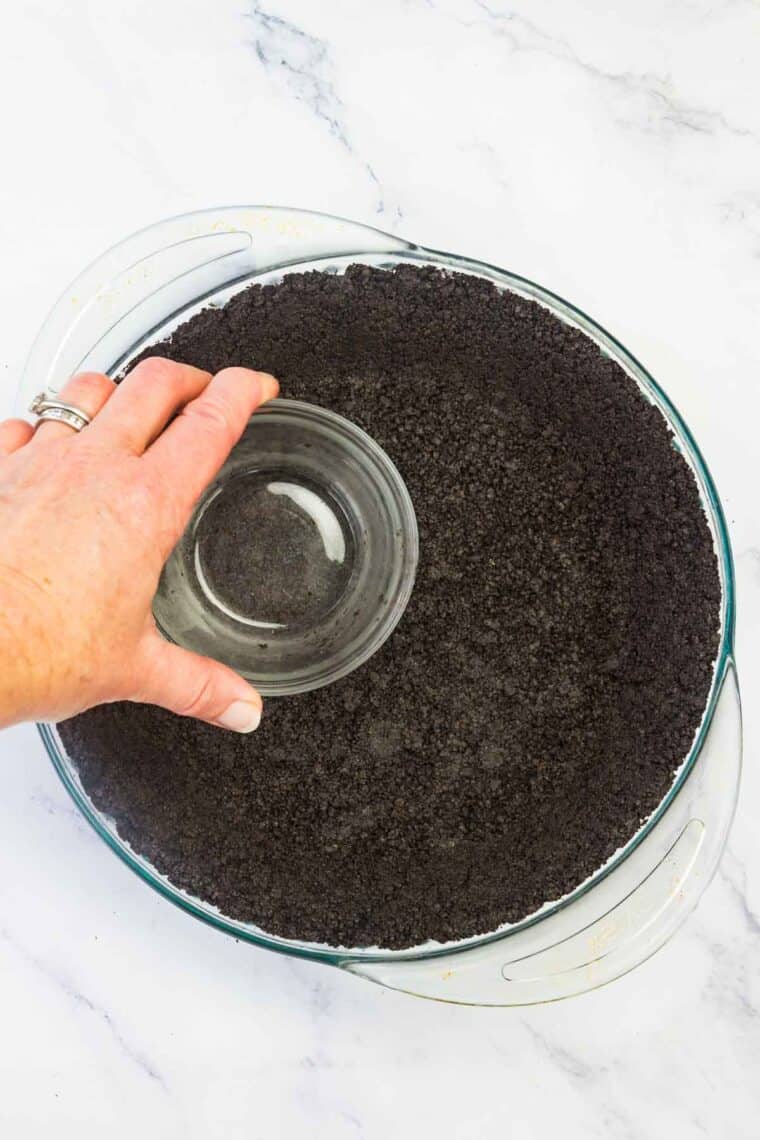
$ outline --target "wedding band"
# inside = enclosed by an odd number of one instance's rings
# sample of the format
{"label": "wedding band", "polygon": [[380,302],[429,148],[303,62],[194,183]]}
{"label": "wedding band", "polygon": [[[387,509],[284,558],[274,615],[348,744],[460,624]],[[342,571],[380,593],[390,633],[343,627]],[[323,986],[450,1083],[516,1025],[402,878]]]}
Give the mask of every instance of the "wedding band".
{"label": "wedding band", "polygon": [[30,413],[36,414],[38,423],[48,420],[64,423],[78,432],[91,423],[91,418],[87,412],[71,404],[58,400],[48,398],[44,392],[37,395],[30,404],[29,409]]}

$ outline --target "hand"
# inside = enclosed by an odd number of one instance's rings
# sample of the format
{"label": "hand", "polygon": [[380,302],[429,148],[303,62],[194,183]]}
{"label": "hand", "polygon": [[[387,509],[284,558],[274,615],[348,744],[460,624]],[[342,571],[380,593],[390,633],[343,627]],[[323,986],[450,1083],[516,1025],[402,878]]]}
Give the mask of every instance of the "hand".
{"label": "hand", "polygon": [[103,374],[87,373],[72,378],[60,397],[88,412],[94,420],[79,433],[64,424],[44,421],[35,430],[19,419],[0,423],[0,726],[26,719],[60,719],[107,701],[130,700],[157,704],[179,714],[243,732],[254,730],[261,716],[261,696],[229,668],[166,642],[156,629],[150,608],[163,565],[187,523],[195,503],[223,464],[257,406],[278,394],[278,384],[270,375],[232,367],[215,375],[156,357],[141,361],[118,387]]}

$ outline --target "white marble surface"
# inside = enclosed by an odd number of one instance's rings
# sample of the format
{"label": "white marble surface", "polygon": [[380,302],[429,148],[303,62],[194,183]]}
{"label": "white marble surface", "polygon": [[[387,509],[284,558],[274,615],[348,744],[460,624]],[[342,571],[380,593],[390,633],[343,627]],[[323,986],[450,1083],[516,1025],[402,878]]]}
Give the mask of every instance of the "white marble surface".
{"label": "white marble surface", "polygon": [[162,216],[229,201],[298,204],[376,223],[427,244],[473,255],[522,272],[578,302],[620,337],[656,374],[686,415],[712,467],[731,522],[739,586],[739,658],[745,700],[747,760],[740,810],[721,871],[689,923],[653,960],[606,990],[555,1006],[518,1011],[456,1008],[409,999],[312,964],[281,958],[228,941],[161,901],[109,854],[68,802],[30,726],[0,736],[0,1136],[9,1140],[89,1136],[251,1140],[415,1137],[611,1140],[756,1138],[760,1129],[760,838],[758,834],[760,575],[757,422],[760,412],[760,7],[756,0],[518,0],[387,0],[375,4],[344,0],[24,0],[3,9],[0,84],[3,174],[0,180],[0,415],[9,412],[22,361],[43,315],[71,276],[113,241]]}

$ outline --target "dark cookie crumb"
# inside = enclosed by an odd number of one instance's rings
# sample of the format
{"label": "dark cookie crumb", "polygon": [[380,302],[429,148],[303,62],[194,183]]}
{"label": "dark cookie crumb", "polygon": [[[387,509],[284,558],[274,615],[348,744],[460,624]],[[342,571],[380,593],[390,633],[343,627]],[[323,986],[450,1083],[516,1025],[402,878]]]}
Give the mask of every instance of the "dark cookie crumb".
{"label": "dark cookie crumb", "polygon": [[148,707],[124,704],[101,707],[61,725],[61,735],[96,806],[116,818],[121,835],[177,885],[274,934],[341,945],[399,947],[471,936],[516,920],[574,888],[625,843],[666,794],[704,712],[719,638],[720,584],[712,541],[693,477],[658,411],[641,396],[634,382],[589,339],[538,305],[474,277],[406,266],[389,272],[352,265],[344,275],[294,274],[275,286],[249,288],[220,309],[207,309],[181,327],[159,352],[213,371],[239,363],[278,375],[284,395],[320,403],[359,423],[389,452],[407,482],[418,516],[422,556],[415,591],[401,624],[381,652],[351,676],[321,691],[268,702],[262,726],[253,737],[238,737]]}

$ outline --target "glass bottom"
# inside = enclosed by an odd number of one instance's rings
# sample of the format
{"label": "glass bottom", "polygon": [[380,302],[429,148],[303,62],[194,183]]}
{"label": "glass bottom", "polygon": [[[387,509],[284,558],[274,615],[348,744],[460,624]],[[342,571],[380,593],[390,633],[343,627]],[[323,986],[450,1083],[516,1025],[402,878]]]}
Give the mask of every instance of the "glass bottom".
{"label": "glass bottom", "polygon": [[193,571],[206,601],[232,620],[281,639],[288,631],[302,637],[323,624],[338,604],[348,585],[356,556],[354,537],[342,508],[326,488],[288,472],[254,469],[233,477],[201,504],[192,544]]}

